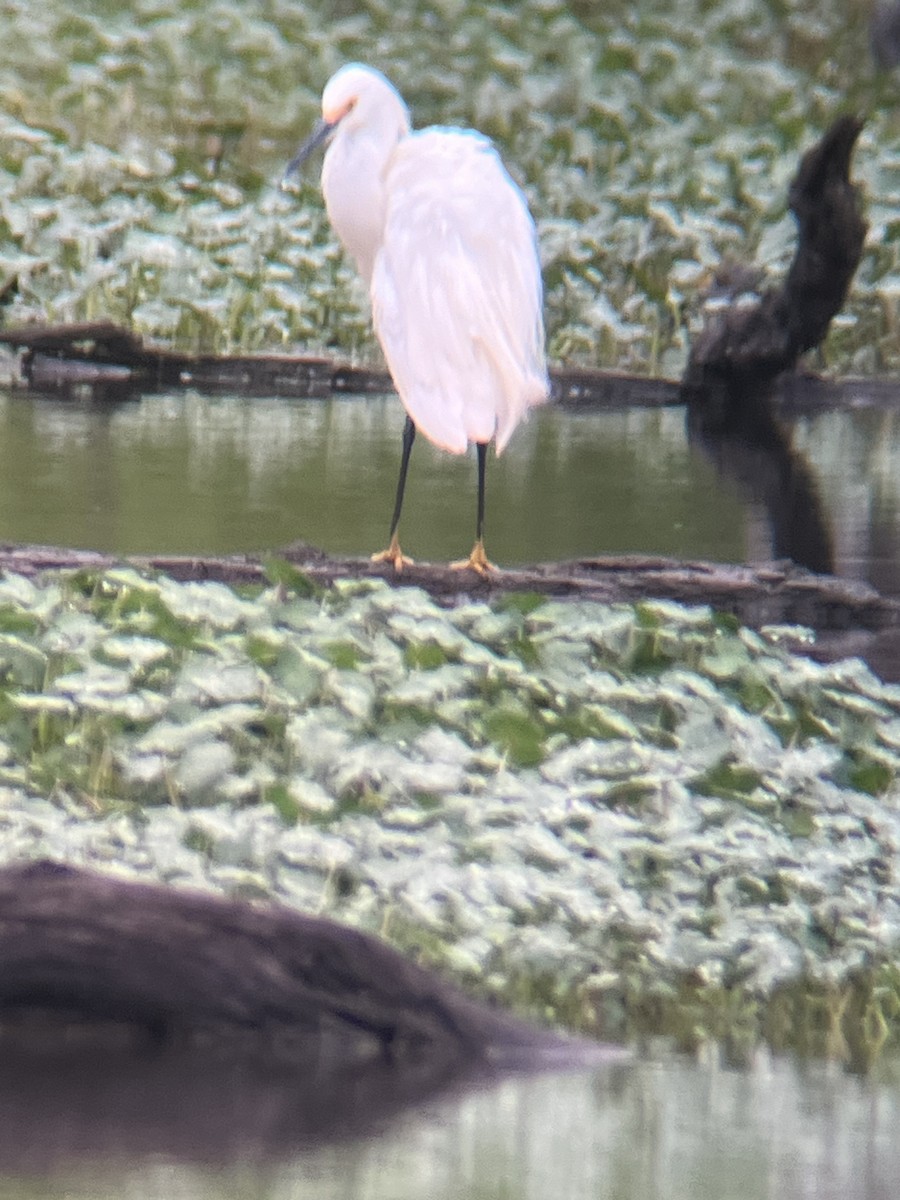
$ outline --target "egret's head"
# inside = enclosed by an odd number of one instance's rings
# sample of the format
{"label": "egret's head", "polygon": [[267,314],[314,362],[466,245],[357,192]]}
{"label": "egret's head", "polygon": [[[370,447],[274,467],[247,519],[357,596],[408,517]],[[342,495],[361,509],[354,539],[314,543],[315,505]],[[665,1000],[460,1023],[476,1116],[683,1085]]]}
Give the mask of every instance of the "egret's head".
{"label": "egret's head", "polygon": [[379,70],[357,63],[350,63],[339,69],[327,83],[322,96],[322,119],[334,129],[339,125],[360,127],[375,121],[385,125],[396,125],[406,131],[409,127],[409,115],[405,104],[396,89]]}
{"label": "egret's head", "polygon": [[286,175],[293,173],[315,149],[338,133],[351,133],[357,130],[368,130],[389,142],[399,140],[410,128],[409,112],[399,93],[380,71],[359,63],[350,63],[339,69],[328,81],[322,94],[322,118],[311,136],[302,146],[288,167]]}

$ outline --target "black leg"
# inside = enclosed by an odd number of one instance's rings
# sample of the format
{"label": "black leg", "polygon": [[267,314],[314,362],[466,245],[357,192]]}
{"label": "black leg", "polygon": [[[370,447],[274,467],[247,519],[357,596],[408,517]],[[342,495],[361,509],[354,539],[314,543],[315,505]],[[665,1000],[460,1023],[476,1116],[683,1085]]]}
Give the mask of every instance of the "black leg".
{"label": "black leg", "polygon": [[476,539],[471,553],[468,559],[450,563],[451,567],[455,569],[472,569],[483,575],[490,571],[495,569],[486,557],[483,538],[484,530],[485,500],[485,487],[487,443],[476,442],[478,466],[478,492],[476,534]]}
{"label": "black leg", "polygon": [[485,483],[486,463],[487,443],[479,442],[476,445],[478,461],[478,491],[477,512],[476,543],[483,544],[485,501]]}
{"label": "black leg", "polygon": [[402,509],[407,474],[410,456],[415,436],[416,428],[411,418],[407,415],[402,436],[402,452],[400,470],[397,487],[395,503],[388,540],[393,541],[398,528]]}
{"label": "black leg", "polygon": [[388,561],[393,563],[396,571],[401,572],[405,564],[411,564],[412,560],[402,554],[397,533],[401,514],[410,454],[415,436],[415,426],[412,420],[407,416],[403,432],[402,453],[394,510],[390,528],[389,545],[387,549],[372,556],[372,562]]}

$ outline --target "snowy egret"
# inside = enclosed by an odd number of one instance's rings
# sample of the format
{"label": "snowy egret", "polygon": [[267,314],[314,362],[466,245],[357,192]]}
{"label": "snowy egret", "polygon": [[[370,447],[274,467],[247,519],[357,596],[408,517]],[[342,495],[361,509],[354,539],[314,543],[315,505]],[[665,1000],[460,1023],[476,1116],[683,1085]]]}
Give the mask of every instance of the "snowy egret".
{"label": "snowy egret", "polygon": [[328,142],[321,184],[330,221],[369,287],[374,327],[406,413],[399,478],[387,549],[372,559],[392,561],[398,572],[409,561],[400,550],[398,530],[410,454],[417,429],[440,448],[460,455],[472,441],[477,446],[478,484],[476,539],[470,558],[454,565],[485,572],[491,567],[484,550],[484,495],[486,448],[493,437],[498,456],[528,408],[548,398],[542,313],[542,285],[535,227],[522,193],[510,177],[490,141],[472,130],[437,127],[411,132],[409,112],[400,95],[382,73],[362,64],[347,64],[328,80],[322,96],[322,119],[286,170],[289,176],[318,145]]}

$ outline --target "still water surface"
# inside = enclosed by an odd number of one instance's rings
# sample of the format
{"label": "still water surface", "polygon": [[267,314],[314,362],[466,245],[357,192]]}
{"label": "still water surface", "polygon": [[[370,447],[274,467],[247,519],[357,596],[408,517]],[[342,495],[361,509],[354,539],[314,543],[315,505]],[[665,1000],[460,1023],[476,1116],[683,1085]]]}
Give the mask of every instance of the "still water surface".
{"label": "still water surface", "polygon": [[[123,553],[214,553],[274,549],[300,538],[334,554],[365,554],[385,544],[396,479],[403,415],[396,397],[290,400],[158,394],[115,404],[0,392],[0,540],[67,545]],[[488,550],[500,565],[632,552],[736,562],[761,561],[794,553],[794,544],[773,543],[772,527],[801,524],[817,499],[832,539],[834,570],[851,578],[870,579],[890,594],[900,593],[900,474],[894,412],[873,409],[821,413],[792,422],[793,460],[806,476],[794,520],[773,512],[790,490],[782,463],[771,471],[753,456],[734,473],[734,458],[689,443],[683,408],[580,412],[549,405],[533,414],[500,459],[489,459],[487,529]],[[414,449],[401,534],[407,553],[436,562],[466,554],[474,531],[475,456],[459,458],[439,452],[421,438]]]}
{"label": "still water surface", "polygon": [[[385,545],[398,465],[403,412],[395,397],[299,401],[188,396],[156,395],[112,407],[66,401],[0,397],[0,538],[120,551],[223,552],[277,547],[300,537],[332,553],[364,553]],[[627,549],[682,550],[720,558],[741,557],[740,505],[707,504],[714,472],[686,452],[680,413],[641,411],[572,418],[546,408],[520,429],[504,456],[489,463],[488,527],[491,550],[501,562],[511,563]],[[475,457],[451,457],[420,438],[414,449],[402,530],[409,554],[441,560],[469,551],[474,530]]]}
{"label": "still water surface", "polygon": [[[852,1078],[833,1065],[776,1059],[760,1051],[748,1068],[732,1069],[713,1050],[694,1060],[661,1053],[590,1073],[519,1078],[416,1106],[374,1137],[274,1153],[254,1134],[274,1115],[235,1111],[232,1151],[212,1162],[204,1149],[209,1137],[202,1111],[193,1115],[199,1137],[195,1152],[175,1157],[156,1150],[144,1132],[142,1153],[123,1153],[87,1105],[64,1126],[51,1120],[34,1123],[33,1150],[22,1144],[12,1153],[18,1163],[0,1163],[0,1197],[9,1200],[38,1196],[186,1200],[267,1196],[275,1200],[470,1200],[475,1197],[514,1200],[704,1200],[887,1200],[896,1196],[900,1167],[900,1091],[880,1079]],[[285,1141],[290,1119],[286,1113],[277,1137]]]}

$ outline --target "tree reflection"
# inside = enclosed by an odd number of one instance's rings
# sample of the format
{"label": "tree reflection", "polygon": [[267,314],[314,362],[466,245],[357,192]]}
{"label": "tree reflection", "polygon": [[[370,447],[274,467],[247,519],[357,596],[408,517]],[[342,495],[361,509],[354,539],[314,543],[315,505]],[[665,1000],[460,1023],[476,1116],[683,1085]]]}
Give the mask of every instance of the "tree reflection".
{"label": "tree reflection", "polygon": [[763,506],[768,518],[773,558],[786,558],[817,573],[834,573],[833,539],[810,462],[793,445],[790,432],[773,412],[773,385],[738,376],[728,380],[716,379],[687,391],[687,428],[689,444],[700,449],[722,475],[734,479],[747,494]]}

